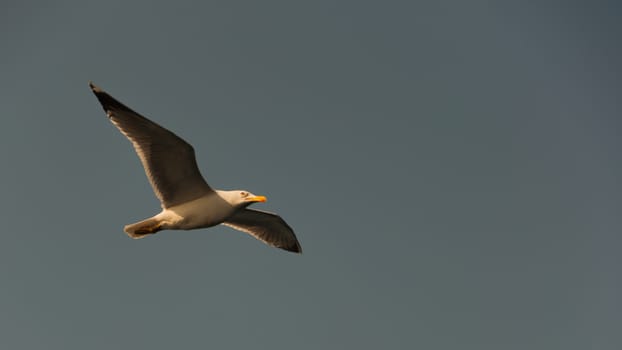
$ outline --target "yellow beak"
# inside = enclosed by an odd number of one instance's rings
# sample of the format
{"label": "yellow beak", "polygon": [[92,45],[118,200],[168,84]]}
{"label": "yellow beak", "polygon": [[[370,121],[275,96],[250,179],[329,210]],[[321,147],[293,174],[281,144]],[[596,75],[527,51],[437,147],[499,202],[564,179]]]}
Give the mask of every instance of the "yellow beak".
{"label": "yellow beak", "polygon": [[268,199],[264,196],[253,196],[255,197],[250,197],[246,199],[247,201],[252,202],[266,202],[267,200]]}

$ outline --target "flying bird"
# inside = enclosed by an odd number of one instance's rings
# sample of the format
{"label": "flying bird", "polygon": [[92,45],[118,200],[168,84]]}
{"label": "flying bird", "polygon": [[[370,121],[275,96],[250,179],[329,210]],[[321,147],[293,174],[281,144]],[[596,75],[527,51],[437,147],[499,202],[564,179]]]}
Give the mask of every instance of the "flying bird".
{"label": "flying bird", "polygon": [[292,229],[281,217],[276,214],[247,208],[251,204],[266,201],[266,197],[254,194],[245,190],[220,190],[212,189],[203,178],[198,168],[193,147],[175,134],[129,108],[92,83],[89,83],[90,88],[100,102],[110,121],[129,139],[140,159],[150,184],[161,203],[162,211],[153,217],[124,227],[124,231],[132,238],[139,239],[163,230],[187,230],[205,228],[221,224],[249,234],[266,244],[292,252],[301,253],[302,249]]}

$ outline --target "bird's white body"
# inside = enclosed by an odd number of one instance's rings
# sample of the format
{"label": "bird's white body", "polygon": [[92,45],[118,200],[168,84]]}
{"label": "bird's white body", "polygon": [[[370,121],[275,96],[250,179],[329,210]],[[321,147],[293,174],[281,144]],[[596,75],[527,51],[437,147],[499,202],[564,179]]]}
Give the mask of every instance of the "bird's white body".
{"label": "bird's white body", "polygon": [[238,208],[230,204],[227,200],[226,191],[219,191],[217,190],[197,199],[168,208],[163,209],[161,213],[158,214],[153,218],[162,223],[161,229],[177,229],[186,230],[210,227],[220,224],[233,214]]}

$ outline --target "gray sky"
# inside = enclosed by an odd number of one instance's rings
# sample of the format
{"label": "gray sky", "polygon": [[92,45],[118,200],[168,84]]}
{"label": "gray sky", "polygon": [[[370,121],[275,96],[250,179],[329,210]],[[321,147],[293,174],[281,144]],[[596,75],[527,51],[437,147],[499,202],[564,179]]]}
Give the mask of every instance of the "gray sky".
{"label": "gray sky", "polygon": [[[4,227],[0,236],[0,348],[5,349],[600,349],[622,349],[621,214],[621,82],[620,9],[614,1],[525,4],[478,1],[375,2],[367,1],[295,1],[135,2],[113,1],[4,2],[0,11],[0,100],[1,208]],[[269,202],[254,207],[280,213],[295,229],[305,252],[301,257],[272,248],[226,227],[186,232],[165,232],[137,242],[126,237],[123,226],[154,214],[160,209],[134,152],[123,136],[109,122],[86,84],[90,80],[141,113],[176,132],[194,145],[200,166],[211,186],[226,189],[244,188],[268,196]]]}

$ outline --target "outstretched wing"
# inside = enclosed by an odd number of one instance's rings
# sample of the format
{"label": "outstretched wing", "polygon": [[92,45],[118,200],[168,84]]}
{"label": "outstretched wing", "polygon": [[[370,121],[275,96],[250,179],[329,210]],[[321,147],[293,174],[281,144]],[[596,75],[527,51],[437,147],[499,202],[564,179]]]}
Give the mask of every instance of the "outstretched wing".
{"label": "outstretched wing", "polygon": [[242,209],[226,220],[223,224],[240,231],[245,232],[266,243],[269,245],[292,252],[301,253],[302,249],[291,227],[279,216],[275,214],[252,209]]}
{"label": "outstretched wing", "polygon": [[156,195],[160,199],[163,209],[196,199],[212,191],[201,175],[197,165],[193,147],[175,134],[135,112],[90,82],[90,87],[102,106],[110,120],[132,143],[141,161],[147,176]]}

